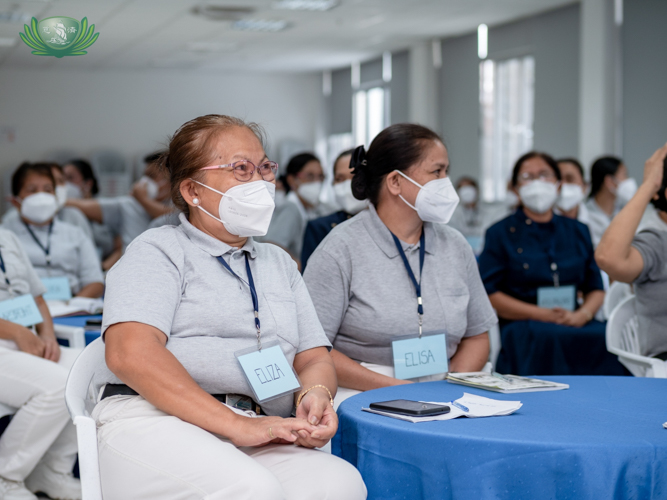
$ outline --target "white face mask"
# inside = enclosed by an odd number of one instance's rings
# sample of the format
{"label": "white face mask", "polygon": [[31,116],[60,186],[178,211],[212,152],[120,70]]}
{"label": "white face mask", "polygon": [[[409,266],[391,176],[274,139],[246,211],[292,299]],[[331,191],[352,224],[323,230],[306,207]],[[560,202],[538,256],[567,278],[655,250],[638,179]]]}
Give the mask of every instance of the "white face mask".
{"label": "white face mask", "polygon": [[219,203],[218,212],[219,217],[214,216],[200,205],[196,206],[214,219],[222,223],[229,233],[240,237],[261,236],[266,235],[275,207],[274,199],[275,189],[275,184],[261,180],[239,184],[229,189],[224,193],[193,179],[189,179],[210,190],[222,195]]}
{"label": "white face mask", "polygon": [[274,198],[275,206],[276,208],[280,207],[285,203],[286,199],[286,195],[285,191],[280,190],[282,191],[275,191]]}
{"label": "white face mask", "polygon": [[308,203],[313,206],[317,206],[319,203],[319,198],[322,188],[322,182],[318,181],[316,182],[303,183],[299,186],[297,190],[298,195],[304,200]]}
{"label": "white face mask", "polygon": [[344,211],[353,215],[358,213],[368,207],[368,200],[359,200],[354,197],[351,186],[352,180],[348,178],[348,180],[333,185],[334,194],[337,202]]}
{"label": "white face mask", "polygon": [[466,185],[459,188],[458,193],[460,199],[462,203],[467,205],[475,203],[477,200],[477,190],[474,186]]}
{"label": "white face mask", "polygon": [[558,184],[540,180],[534,180],[522,186],[519,190],[519,196],[524,206],[530,210],[538,214],[544,214],[554,206],[558,196]]}
{"label": "white face mask", "polygon": [[562,184],[560,194],[557,203],[558,208],[564,211],[568,211],[571,210],[582,202],[585,196],[584,191],[580,185],[576,184],[566,183]]}
{"label": "white face mask", "polygon": [[64,207],[67,200],[67,189],[66,185],[59,185],[55,187],[55,195],[56,197],[58,210]]}
{"label": "white face mask", "polygon": [[156,181],[151,178],[146,176],[142,176],[139,180],[138,183],[145,185],[148,197],[154,200],[157,198],[159,191],[159,187]]}
{"label": "white face mask", "polygon": [[627,178],[619,183],[616,192],[618,202],[622,205],[627,204],[632,198],[635,194],[638,188],[636,182],[634,178]]}
{"label": "white face mask", "polygon": [[459,198],[449,178],[436,179],[428,182],[423,186],[412,179],[399,170],[394,170],[402,176],[420,188],[414,206],[409,203],[400,195],[399,196],[407,205],[416,210],[421,220],[427,222],[441,223],[446,224],[451,218],[459,202]]}
{"label": "white face mask", "polygon": [[65,187],[67,198],[72,199],[79,199],[83,198],[83,193],[81,187],[75,184],[66,181]]}
{"label": "white face mask", "polygon": [[31,195],[22,200],[20,210],[21,215],[26,219],[36,224],[42,224],[53,218],[58,208],[56,197],[52,194],[48,193],[40,192]]}

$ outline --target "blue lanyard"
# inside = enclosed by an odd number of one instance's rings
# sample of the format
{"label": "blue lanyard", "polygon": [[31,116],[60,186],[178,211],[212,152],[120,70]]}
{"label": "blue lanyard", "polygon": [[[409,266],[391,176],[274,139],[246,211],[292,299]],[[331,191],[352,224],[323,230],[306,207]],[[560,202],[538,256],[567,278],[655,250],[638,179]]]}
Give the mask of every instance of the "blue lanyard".
{"label": "blue lanyard", "polygon": [[6,274],[6,269],[3,257],[2,258],[2,254],[0,251],[0,268],[1,268],[4,275],[5,281],[8,286],[10,286],[10,282]]}
{"label": "blue lanyard", "polygon": [[423,304],[421,290],[421,285],[422,273],[425,256],[425,233],[423,229],[420,237],[419,262],[420,281],[418,282],[412,270],[399,239],[392,233],[392,237],[401,257],[407,272],[415,288],[417,297],[419,321],[419,337],[421,338],[422,334],[423,312]]}
{"label": "blue lanyard", "polygon": [[47,237],[47,245],[45,248],[44,246],[34,233],[28,224],[24,222],[26,228],[34,240],[37,244],[42,250],[44,252],[47,266],[51,266],[50,249],[51,239],[51,235],[53,227],[53,221],[50,222]]}
{"label": "blue lanyard", "polygon": [[247,285],[250,289],[254,312],[254,319],[257,332],[257,337],[258,347],[261,352],[262,347],[261,342],[261,336],[260,321],[258,315],[259,306],[257,293],[252,274],[247,253],[245,253],[245,259],[248,282],[244,280],[233,271],[229,265],[223,258],[222,256],[218,256],[217,259],[233,276],[243,283]]}

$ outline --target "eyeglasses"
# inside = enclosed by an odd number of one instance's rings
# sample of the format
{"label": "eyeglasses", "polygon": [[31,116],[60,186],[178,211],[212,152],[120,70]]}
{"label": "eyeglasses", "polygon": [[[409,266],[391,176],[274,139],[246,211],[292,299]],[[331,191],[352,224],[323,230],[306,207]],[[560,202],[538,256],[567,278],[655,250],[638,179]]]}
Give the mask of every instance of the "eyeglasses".
{"label": "eyeglasses", "polygon": [[201,170],[209,170],[231,168],[234,176],[239,182],[247,182],[251,180],[255,171],[258,171],[262,179],[269,182],[275,180],[278,169],[278,163],[271,161],[267,161],[258,166],[247,160],[239,160],[239,161],[227,164],[203,167]]}
{"label": "eyeglasses", "polygon": [[527,182],[531,182],[537,180],[551,182],[553,182],[556,178],[555,174],[548,172],[541,172],[536,175],[526,172],[525,172],[519,176],[518,179],[520,183]]}

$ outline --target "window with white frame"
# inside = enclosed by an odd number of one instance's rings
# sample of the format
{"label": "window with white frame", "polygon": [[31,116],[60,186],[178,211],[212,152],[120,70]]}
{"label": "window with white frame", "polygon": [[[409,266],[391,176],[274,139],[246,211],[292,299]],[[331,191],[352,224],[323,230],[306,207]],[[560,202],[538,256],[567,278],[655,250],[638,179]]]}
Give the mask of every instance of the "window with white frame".
{"label": "window with white frame", "polygon": [[533,147],[534,85],[534,71],[535,63],[532,55],[503,61],[485,60],[480,63],[479,100],[480,98],[481,120],[480,153],[482,165],[482,197],[486,202],[504,201],[513,165],[518,158]]}
{"label": "window with white frame", "polygon": [[382,86],[375,86],[370,88],[356,91],[353,97],[353,134],[356,144],[362,144],[368,147],[377,134],[389,125],[389,88]]}

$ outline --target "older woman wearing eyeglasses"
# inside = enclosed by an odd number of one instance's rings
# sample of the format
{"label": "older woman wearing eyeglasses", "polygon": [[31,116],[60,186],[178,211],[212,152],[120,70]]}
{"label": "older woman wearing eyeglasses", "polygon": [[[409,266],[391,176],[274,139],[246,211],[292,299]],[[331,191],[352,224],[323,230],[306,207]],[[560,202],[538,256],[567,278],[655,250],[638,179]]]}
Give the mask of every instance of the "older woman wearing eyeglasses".
{"label": "older woman wearing eyeglasses", "polygon": [[276,164],[266,158],[259,127],[228,116],[208,115],[187,122],[173,135],[165,161],[171,175],[171,195],[180,212],[181,225],[151,229],[134,240],[119,263],[108,273],[102,333],[106,343],[106,365],[97,370],[94,383],[103,388],[93,416],[97,420],[102,488],[105,499],[147,498],[266,499],[364,499],[367,493],[359,473],[346,461],[312,448],[324,446],[336,432],[338,421],[331,402],[338,385],[328,343],[297,267],[288,254],[275,245],[256,243],[252,237],[265,234],[274,208]]}
{"label": "older woman wearing eyeglasses", "polygon": [[[599,269],[595,261],[591,237],[587,226],[575,220],[554,214],[553,208],[558,198],[561,176],[557,163],[546,153],[530,152],[519,158],[515,165],[512,176],[512,188],[521,201],[516,212],[494,225],[487,231],[485,248],[479,259],[480,272],[490,299],[500,318],[503,347],[498,360],[497,369],[502,372],[526,375],[563,374],[584,374],[577,371],[582,370],[592,374],[608,368],[608,355],[604,347],[604,324],[593,319],[604,299],[603,285]],[[569,333],[575,341],[571,346],[545,345],[546,333],[556,338],[561,333]]]}

